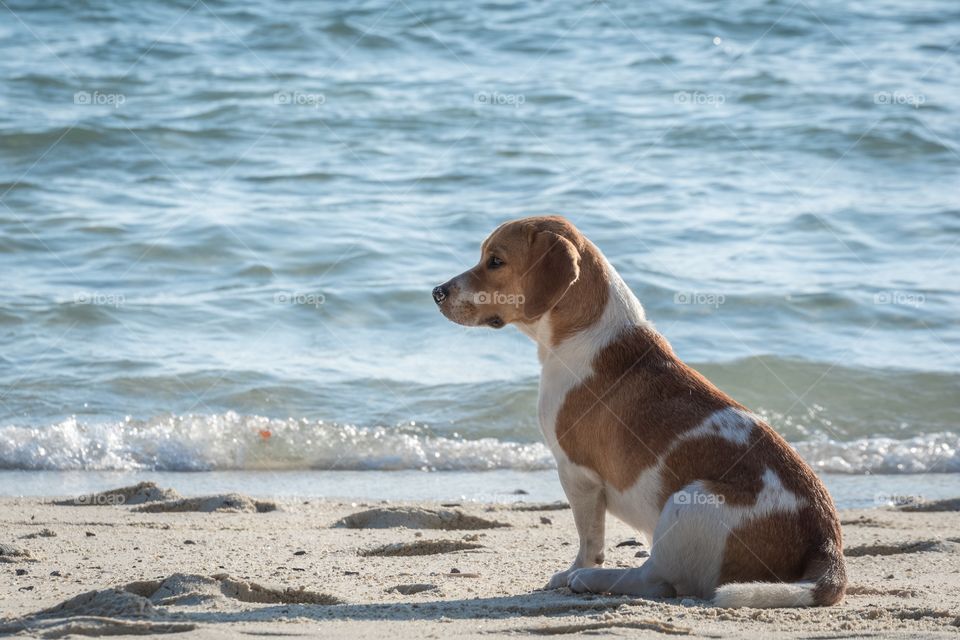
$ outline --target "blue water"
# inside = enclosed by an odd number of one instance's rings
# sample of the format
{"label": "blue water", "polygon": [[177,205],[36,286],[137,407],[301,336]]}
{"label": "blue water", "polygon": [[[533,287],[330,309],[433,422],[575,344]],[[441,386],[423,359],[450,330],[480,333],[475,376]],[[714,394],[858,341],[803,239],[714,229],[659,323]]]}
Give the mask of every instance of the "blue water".
{"label": "blue water", "polygon": [[960,5],[951,1],[839,3],[825,1],[466,3],[408,0],[341,3],[191,0],[154,4],[102,0],[47,2],[7,1],[0,16],[0,468],[62,470],[344,469],[543,470],[553,465],[535,427],[537,368],[534,347],[517,332],[461,329],[440,317],[430,300],[430,288],[473,264],[483,237],[504,219],[550,212],[568,216],[609,256],[678,353],[739,400],[761,412],[822,471],[852,474],[960,471]]}

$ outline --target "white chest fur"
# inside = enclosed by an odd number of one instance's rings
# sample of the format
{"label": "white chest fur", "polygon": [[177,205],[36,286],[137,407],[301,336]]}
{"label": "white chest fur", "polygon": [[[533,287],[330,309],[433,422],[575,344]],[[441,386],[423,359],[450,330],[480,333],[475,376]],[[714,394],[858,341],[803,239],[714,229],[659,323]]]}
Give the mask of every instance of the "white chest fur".
{"label": "white chest fur", "polygon": [[539,388],[538,407],[539,423],[546,443],[560,464],[567,462],[567,456],[559,444],[557,428],[557,417],[569,392],[580,384],[593,373],[589,361],[567,359],[566,353],[551,353],[543,361]]}

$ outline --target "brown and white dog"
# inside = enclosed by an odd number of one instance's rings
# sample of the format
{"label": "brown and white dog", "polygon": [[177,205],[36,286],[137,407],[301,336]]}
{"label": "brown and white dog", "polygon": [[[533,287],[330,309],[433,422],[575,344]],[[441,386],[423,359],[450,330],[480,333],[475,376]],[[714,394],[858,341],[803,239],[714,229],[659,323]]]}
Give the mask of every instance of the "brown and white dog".
{"label": "brown and white dog", "polygon": [[[534,217],[504,223],[482,244],[480,264],[433,289],[433,296],[443,315],[461,325],[501,327],[512,323],[536,342],[542,370],[539,393],[539,421],[546,441],[557,460],[561,484],[570,502],[579,536],[579,551],[571,567],[552,576],[546,588],[570,587],[575,592],[617,593],[653,597],[692,596],[711,600],[720,607],[778,607],[831,605],[841,600],[847,587],[840,526],[832,499],[814,472],[771,427],[678,359],[665,339],[649,323],[639,302],[597,247],[562,217]],[[608,511],[643,533],[651,544],[651,557],[637,569],[597,569],[603,563],[605,515]]]}

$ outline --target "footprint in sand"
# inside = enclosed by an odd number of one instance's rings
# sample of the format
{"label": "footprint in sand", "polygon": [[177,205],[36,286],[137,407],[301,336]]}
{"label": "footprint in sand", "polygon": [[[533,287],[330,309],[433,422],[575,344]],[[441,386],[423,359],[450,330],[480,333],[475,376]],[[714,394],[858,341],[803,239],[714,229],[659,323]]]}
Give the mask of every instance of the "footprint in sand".
{"label": "footprint in sand", "polygon": [[234,493],[230,494],[189,498],[145,504],[133,510],[138,512],[155,513],[200,512],[227,512],[260,513],[272,512],[278,509],[276,503],[269,501],[259,501],[243,495]]}
{"label": "footprint in sand", "polygon": [[143,482],[135,485],[53,502],[57,506],[124,506],[141,505],[133,511],[153,513],[196,512],[232,512],[263,513],[278,510],[276,503],[269,501],[261,501],[236,493],[188,498],[184,498],[174,490],[161,488],[151,482]]}
{"label": "footprint in sand", "polygon": [[875,519],[864,516],[861,515],[853,519],[841,520],[840,524],[845,527],[850,526],[857,526],[879,528],[889,526],[888,524]]}
{"label": "footprint in sand", "polygon": [[182,496],[172,489],[162,489],[152,482],[142,482],[135,485],[105,491],[98,493],[82,495],[70,499],[54,501],[53,504],[59,506],[107,506],[136,505],[151,502],[178,499]]}
{"label": "footprint in sand", "polygon": [[134,582],[125,586],[124,590],[144,598],[153,604],[162,606],[177,605],[193,605],[212,600],[227,600],[231,599],[247,603],[274,604],[306,604],[325,605],[340,604],[340,600],[332,596],[303,589],[280,589],[263,586],[257,583],[235,579],[226,574],[215,574],[210,577],[192,574],[175,574],[163,580]]}
{"label": "footprint in sand", "polygon": [[912,598],[920,595],[920,591],[913,589],[902,589],[898,588],[886,589],[871,587],[869,586],[849,585],[846,591],[846,595],[850,596],[869,595],[873,596],[878,595],[890,595],[905,598]]}
{"label": "footprint in sand", "polygon": [[643,620],[615,620],[596,622],[578,623],[519,628],[519,631],[535,635],[555,635],[584,634],[598,631],[624,629],[648,631],[670,635],[687,635],[691,633],[690,628],[650,619]]}
{"label": "footprint in sand", "polygon": [[896,507],[897,511],[912,512],[956,512],[960,511],[960,498],[947,499],[935,501],[924,501],[914,502]]}
{"label": "footprint in sand", "polygon": [[395,557],[418,556],[450,553],[458,551],[481,549],[483,545],[464,541],[442,540],[420,540],[412,543],[394,543],[360,551],[359,555],[365,557]]}
{"label": "footprint in sand", "polygon": [[396,528],[452,530],[471,530],[501,528],[511,526],[507,524],[467,514],[459,510],[435,510],[417,507],[390,507],[371,509],[350,515],[338,521],[334,526],[355,529],[373,529]]}
{"label": "footprint in sand", "polygon": [[518,503],[511,506],[511,510],[516,511],[528,512],[565,510],[570,509],[570,503],[558,501],[551,503]]}
{"label": "footprint in sand", "polygon": [[438,589],[437,585],[425,583],[419,583],[415,584],[399,584],[384,590],[388,593],[398,593],[402,595],[411,595],[428,591],[432,591]]}
{"label": "footprint in sand", "polygon": [[848,557],[877,556],[882,556],[930,552],[953,553],[960,552],[960,539],[950,539],[946,540],[932,540],[887,544],[877,544],[861,545],[845,549],[844,555]]}
{"label": "footprint in sand", "polygon": [[36,562],[37,560],[33,558],[29,550],[17,547],[4,543],[0,543],[0,563],[11,563]]}
{"label": "footprint in sand", "polygon": [[57,537],[57,533],[49,528],[43,528],[38,531],[20,536],[20,539],[27,539],[48,538]]}

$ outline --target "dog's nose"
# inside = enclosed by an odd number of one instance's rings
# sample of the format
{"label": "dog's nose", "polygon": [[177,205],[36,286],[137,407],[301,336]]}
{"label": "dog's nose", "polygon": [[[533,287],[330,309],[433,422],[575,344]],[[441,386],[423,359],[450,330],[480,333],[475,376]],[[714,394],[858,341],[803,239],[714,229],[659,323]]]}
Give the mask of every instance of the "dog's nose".
{"label": "dog's nose", "polygon": [[434,300],[437,305],[441,305],[448,296],[448,290],[443,285],[435,287],[432,291],[432,295]]}

